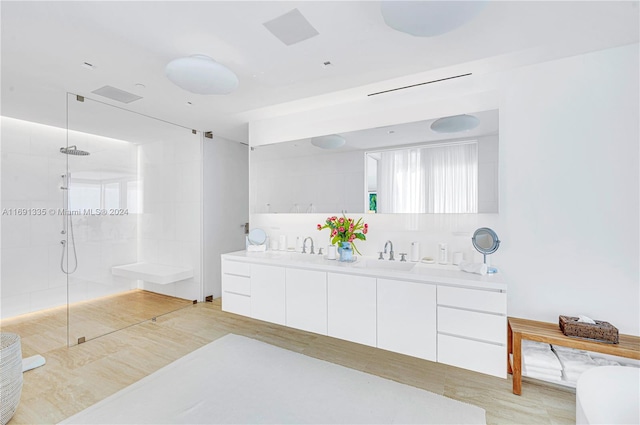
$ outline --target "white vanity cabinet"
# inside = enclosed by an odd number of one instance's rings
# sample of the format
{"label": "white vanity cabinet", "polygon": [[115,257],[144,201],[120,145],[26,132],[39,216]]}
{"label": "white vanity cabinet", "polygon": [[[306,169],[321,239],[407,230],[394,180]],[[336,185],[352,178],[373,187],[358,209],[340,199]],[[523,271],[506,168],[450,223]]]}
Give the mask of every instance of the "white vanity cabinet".
{"label": "white vanity cabinet", "polygon": [[324,335],[327,335],[327,273],[320,271],[302,269],[286,268],[286,325],[295,328]]}
{"label": "white vanity cabinet", "polygon": [[377,347],[388,350],[436,362],[437,323],[436,316],[436,285],[398,280],[382,279],[378,278],[377,283]]}
{"label": "white vanity cabinet", "polygon": [[273,266],[258,264],[253,264],[251,270],[251,317],[257,319],[266,321],[282,325],[286,325],[285,293],[286,295],[285,282],[285,268],[280,266]]}
{"label": "white vanity cabinet", "polygon": [[240,315],[251,316],[251,264],[247,263],[222,259],[221,263],[222,277],[222,310]]}
{"label": "white vanity cabinet", "polygon": [[376,278],[349,274],[327,273],[328,292],[327,297],[328,321],[328,335],[334,337],[375,347],[377,339],[376,332]]}
{"label": "white vanity cabinet", "polygon": [[317,256],[303,256],[296,253],[296,259],[288,259],[285,253],[279,261],[277,254],[256,253],[251,255],[243,252],[222,255],[222,306],[223,310],[290,327],[354,342],[500,377],[506,378],[507,350],[507,285],[501,281],[501,276],[478,276],[455,270],[431,269],[417,265],[410,272],[359,267],[323,260]]}
{"label": "white vanity cabinet", "polygon": [[438,321],[438,355],[437,360],[440,362],[504,378],[506,378],[507,334],[507,301],[506,292],[439,286],[438,291],[438,305],[437,309]]}

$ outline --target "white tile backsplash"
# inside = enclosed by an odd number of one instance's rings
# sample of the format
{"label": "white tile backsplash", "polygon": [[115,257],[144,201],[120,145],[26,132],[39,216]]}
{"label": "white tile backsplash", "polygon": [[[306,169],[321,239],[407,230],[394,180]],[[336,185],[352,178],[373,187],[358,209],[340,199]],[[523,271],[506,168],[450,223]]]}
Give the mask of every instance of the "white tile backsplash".
{"label": "white tile backsplash", "polygon": [[[357,241],[357,247],[364,256],[377,256],[379,251],[383,250],[386,241],[391,239],[398,260],[400,252],[409,253],[413,241],[419,241],[421,256],[436,256],[439,242],[448,243],[449,252],[461,251],[470,257],[475,251],[471,243],[471,236],[477,227],[494,226],[497,220],[497,214],[357,214],[346,214],[355,219],[362,217],[370,226],[366,241]],[[297,236],[311,236],[316,246],[324,246],[329,244],[329,229],[317,231],[316,224],[323,224],[327,217],[333,215],[340,216],[340,211],[332,214],[252,214],[250,218],[252,228],[261,227],[273,238],[283,234],[291,241],[295,241]],[[499,251],[494,255],[495,261],[499,261]]]}

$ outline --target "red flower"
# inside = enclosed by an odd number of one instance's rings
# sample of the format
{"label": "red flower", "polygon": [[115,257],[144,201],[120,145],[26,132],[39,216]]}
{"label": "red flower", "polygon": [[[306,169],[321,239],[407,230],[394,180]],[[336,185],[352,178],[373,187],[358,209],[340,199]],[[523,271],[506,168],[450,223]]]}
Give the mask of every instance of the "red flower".
{"label": "red flower", "polygon": [[340,232],[344,232],[345,231],[344,227],[339,227],[338,230]]}
{"label": "red flower", "polygon": [[351,242],[355,239],[355,235],[351,235],[349,238],[349,242]]}
{"label": "red flower", "polygon": [[364,226],[365,230],[366,229],[368,228],[368,224],[365,223]]}
{"label": "red flower", "polygon": [[344,218],[341,217],[338,221],[340,222],[338,223],[342,223],[340,224],[344,223]]}
{"label": "red flower", "polygon": [[317,224],[317,229],[319,230],[323,229],[322,228],[321,224]]}
{"label": "red flower", "polygon": [[368,232],[368,227],[365,227],[363,230],[363,234],[367,234]]}

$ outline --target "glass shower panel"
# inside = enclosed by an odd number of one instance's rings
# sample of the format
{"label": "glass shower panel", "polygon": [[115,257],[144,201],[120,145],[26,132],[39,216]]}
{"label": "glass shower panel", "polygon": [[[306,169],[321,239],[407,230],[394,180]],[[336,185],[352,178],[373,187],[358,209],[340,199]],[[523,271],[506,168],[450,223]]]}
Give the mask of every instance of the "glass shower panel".
{"label": "glass shower panel", "polygon": [[[200,203],[201,135],[185,128],[86,98],[69,94],[67,145],[60,151],[67,159],[67,170],[61,178],[61,208],[66,209],[60,223],[62,236],[61,270],[68,278],[68,345],[74,345],[187,306],[201,299],[200,276]],[[191,271],[193,277],[176,281],[177,271]],[[198,196],[189,198],[194,189]]]}

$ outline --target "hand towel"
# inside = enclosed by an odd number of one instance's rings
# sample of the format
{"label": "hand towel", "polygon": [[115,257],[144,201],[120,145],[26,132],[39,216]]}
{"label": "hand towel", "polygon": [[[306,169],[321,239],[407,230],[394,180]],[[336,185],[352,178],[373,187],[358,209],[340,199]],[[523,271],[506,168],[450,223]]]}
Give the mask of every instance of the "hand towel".
{"label": "hand towel", "polygon": [[476,263],[464,262],[464,261],[459,264],[459,268],[461,271],[483,275],[487,275],[487,265],[483,263]]}
{"label": "hand towel", "polygon": [[532,373],[549,375],[554,376],[561,378],[562,376],[562,371],[559,369],[557,369],[546,367],[527,365],[523,363],[523,373],[527,374]]}
{"label": "hand towel", "polygon": [[541,379],[544,380],[561,382],[562,380],[562,376],[553,375],[544,373],[534,372],[530,372],[530,371],[522,375],[529,377],[537,379]]}
{"label": "hand towel", "polygon": [[601,357],[592,357],[593,361],[600,366],[620,366],[620,363],[616,361]]}
{"label": "hand towel", "polygon": [[563,369],[556,355],[553,353],[549,344],[531,344],[527,339],[527,343],[523,343],[522,348],[522,354],[523,364],[526,367],[538,367],[558,371]]}
{"label": "hand towel", "polygon": [[572,374],[580,374],[586,370],[591,368],[597,366],[597,363],[593,361],[587,352],[579,350],[568,350],[564,349],[558,350],[556,349],[555,351],[564,371],[567,375]]}

